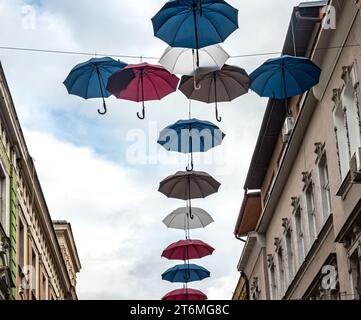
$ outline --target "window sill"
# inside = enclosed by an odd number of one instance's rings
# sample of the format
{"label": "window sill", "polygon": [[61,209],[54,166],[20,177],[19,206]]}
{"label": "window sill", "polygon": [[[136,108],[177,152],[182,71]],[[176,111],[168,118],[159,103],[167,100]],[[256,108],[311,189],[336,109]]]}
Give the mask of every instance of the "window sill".
{"label": "window sill", "polygon": [[336,194],[338,196],[342,198],[343,201],[346,197],[348,193],[351,188],[352,184],[351,180],[351,176],[350,171],[348,173],[341,184]]}

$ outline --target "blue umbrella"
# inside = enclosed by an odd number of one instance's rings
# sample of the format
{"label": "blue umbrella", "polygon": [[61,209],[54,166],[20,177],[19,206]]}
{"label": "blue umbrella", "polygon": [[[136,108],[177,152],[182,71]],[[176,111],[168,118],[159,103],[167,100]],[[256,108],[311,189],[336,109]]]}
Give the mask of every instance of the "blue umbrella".
{"label": "blue umbrella", "polygon": [[206,269],[202,267],[195,264],[188,264],[187,263],[183,264],[177,265],[169,269],[162,274],[162,279],[174,283],[174,282],[181,283],[186,283],[195,281],[199,281],[204,279],[210,277],[210,272]]}
{"label": "blue umbrella", "polygon": [[285,55],[280,57],[268,60],[262,65],[250,74],[251,83],[250,88],[262,97],[267,97],[281,100],[304,93],[318,83],[321,73],[321,69],[313,63],[310,59],[303,57],[297,57]]}
{"label": "blue umbrella", "polygon": [[169,151],[174,151],[182,153],[191,153],[192,158],[191,163],[191,171],[193,168],[193,152],[205,152],[221,144],[225,136],[225,134],[214,124],[208,121],[204,121],[193,118],[188,120],[180,120],[173,124],[168,126],[161,131],[158,141],[159,144]]}
{"label": "blue umbrella", "polygon": [[103,103],[104,111],[97,110],[101,114],[105,114],[107,110],[106,107],[105,98],[110,96],[111,94],[106,88],[109,77],[116,72],[122,70],[127,64],[123,62],[115,60],[109,57],[103,57],[101,58],[93,58],[86,62],[77,65],[73,68],[64,82],[69,94],[77,95],[85,99],[94,98],[103,98]]}
{"label": "blue umbrella", "polygon": [[161,39],[173,47],[192,48],[197,50],[197,66],[199,66],[199,60],[198,49],[211,45],[223,42],[226,38],[238,28],[238,10],[233,7],[223,0],[170,0],[163,7],[152,19],[153,27],[155,36]]}

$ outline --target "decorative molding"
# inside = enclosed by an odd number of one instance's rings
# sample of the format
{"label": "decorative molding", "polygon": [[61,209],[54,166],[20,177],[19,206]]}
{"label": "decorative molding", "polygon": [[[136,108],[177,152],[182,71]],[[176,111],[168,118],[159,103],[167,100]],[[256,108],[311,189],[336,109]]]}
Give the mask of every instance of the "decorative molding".
{"label": "decorative molding", "polygon": [[282,254],[282,240],[280,238],[276,237],[275,239],[274,237],[274,244],[276,248],[275,250],[277,252],[275,253]]}
{"label": "decorative molding", "polygon": [[353,67],[353,65],[349,65],[351,66],[343,66],[342,69],[342,73],[341,77],[345,84],[346,86],[347,84],[350,80],[352,80],[351,76],[351,72]]}
{"label": "decorative molding", "polygon": [[259,285],[259,281],[258,277],[253,277],[250,284],[250,294],[253,300],[258,300],[260,296],[260,292],[261,292]]}
{"label": "decorative molding", "polygon": [[290,234],[292,230],[291,223],[290,219],[286,218],[283,218],[282,221],[282,226],[284,229],[284,233],[285,235],[289,235]]}
{"label": "decorative molding", "polygon": [[306,172],[302,172],[302,180],[304,184],[303,189],[304,190],[306,190],[312,183],[312,176],[311,172],[304,171]]}
{"label": "decorative molding", "polygon": [[297,210],[299,210],[301,206],[300,203],[300,197],[291,197],[291,205],[293,208],[293,212],[297,212]]}
{"label": "decorative molding", "polygon": [[270,269],[274,269],[275,267],[275,263],[273,254],[268,254],[267,256],[267,260],[268,268]]}
{"label": "decorative molding", "polygon": [[341,89],[337,88],[335,88],[334,90],[333,88],[333,92],[332,101],[336,104],[334,105],[338,105],[340,103],[341,99]]}
{"label": "decorative molding", "polygon": [[322,158],[324,156],[325,152],[325,143],[317,142],[313,144],[315,145],[314,153],[317,155],[315,163],[317,164]]}

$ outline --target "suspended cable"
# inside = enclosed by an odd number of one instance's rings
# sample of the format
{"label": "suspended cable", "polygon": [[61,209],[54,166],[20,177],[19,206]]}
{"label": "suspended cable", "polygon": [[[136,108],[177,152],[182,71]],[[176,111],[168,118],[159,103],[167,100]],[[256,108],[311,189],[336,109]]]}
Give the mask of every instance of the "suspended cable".
{"label": "suspended cable", "polygon": [[[96,53],[76,51],[59,50],[55,50],[34,48],[18,47],[6,46],[0,46],[0,50],[6,50],[17,51],[41,53],[60,54],[74,55],[87,56],[108,56],[116,58],[140,59],[151,60],[159,60],[161,57],[149,56],[132,55],[118,54],[102,53],[98,52]],[[243,54],[233,55],[230,56],[230,59],[246,58],[267,56],[278,55],[282,54],[282,51],[275,51],[273,52],[263,52]],[[320,51],[325,50],[345,48],[361,47],[361,44],[351,44],[347,45],[333,46],[318,48],[316,48],[315,51]]]}

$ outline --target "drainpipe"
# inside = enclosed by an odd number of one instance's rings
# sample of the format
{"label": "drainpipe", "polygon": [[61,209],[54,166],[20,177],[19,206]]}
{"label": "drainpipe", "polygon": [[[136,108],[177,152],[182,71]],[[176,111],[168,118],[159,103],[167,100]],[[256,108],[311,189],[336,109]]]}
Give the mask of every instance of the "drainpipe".
{"label": "drainpipe", "polygon": [[235,238],[240,241],[244,243],[246,243],[246,240],[243,239],[237,235],[235,235]]}

